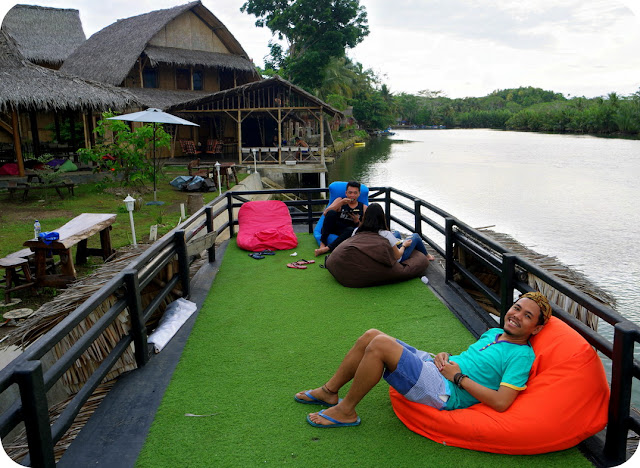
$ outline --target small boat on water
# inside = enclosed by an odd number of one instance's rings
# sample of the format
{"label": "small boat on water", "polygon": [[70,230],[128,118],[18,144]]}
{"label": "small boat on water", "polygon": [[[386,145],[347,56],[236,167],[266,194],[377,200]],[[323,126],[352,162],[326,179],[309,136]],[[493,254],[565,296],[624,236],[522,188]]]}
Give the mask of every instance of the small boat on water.
{"label": "small boat on water", "polygon": [[371,133],[372,136],[390,136],[395,135],[395,132],[392,131],[391,127],[386,128],[388,129],[381,130],[377,130]]}

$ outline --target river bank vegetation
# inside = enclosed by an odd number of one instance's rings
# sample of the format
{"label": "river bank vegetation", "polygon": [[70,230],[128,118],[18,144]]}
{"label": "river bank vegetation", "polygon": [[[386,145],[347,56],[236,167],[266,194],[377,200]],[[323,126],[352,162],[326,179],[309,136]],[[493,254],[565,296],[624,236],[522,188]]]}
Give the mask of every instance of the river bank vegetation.
{"label": "river bank vegetation", "polygon": [[515,89],[498,90],[482,98],[452,99],[442,96],[438,93],[424,92],[416,96],[404,93],[394,96],[398,116],[404,125],[443,125],[447,127],[504,129],[509,130],[617,135],[638,135],[640,131],[640,90],[629,96],[620,96],[613,92],[603,97],[590,98],[580,97],[566,98],[562,94],[531,87],[522,87]]}
{"label": "river bank vegetation", "polygon": [[376,73],[346,56],[346,51],[356,46],[370,33],[366,10],[357,0],[248,0],[240,10],[256,16],[256,26],[270,28],[274,38],[269,44],[271,54],[265,58],[265,69],[259,71],[265,76],[279,75],[308,91],[339,110],[353,109],[353,116],[361,127],[370,130],[384,129],[391,125],[416,126],[444,126],[448,128],[485,128],[511,130],[568,133],[583,133],[618,136],[640,136],[640,91],[627,96],[621,96],[614,92],[595,98],[565,96],[559,93],[529,86],[495,91],[484,97],[448,98],[443,92],[426,90],[413,94],[401,92],[394,94]]}

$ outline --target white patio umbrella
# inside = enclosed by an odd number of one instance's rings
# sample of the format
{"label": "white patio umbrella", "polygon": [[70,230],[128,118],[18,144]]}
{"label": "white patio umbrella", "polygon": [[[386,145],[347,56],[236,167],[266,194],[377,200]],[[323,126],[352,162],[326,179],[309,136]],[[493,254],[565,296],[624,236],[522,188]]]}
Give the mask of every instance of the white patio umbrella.
{"label": "white patio umbrella", "polygon": [[168,113],[166,113],[156,108],[149,108],[146,110],[133,113],[120,115],[108,118],[109,119],[127,121],[149,123],[153,123],[153,170],[154,192],[154,203],[158,204],[156,196],[156,144],[155,146],[156,127],[156,123],[167,124],[183,125],[200,126],[197,124],[186,120]]}

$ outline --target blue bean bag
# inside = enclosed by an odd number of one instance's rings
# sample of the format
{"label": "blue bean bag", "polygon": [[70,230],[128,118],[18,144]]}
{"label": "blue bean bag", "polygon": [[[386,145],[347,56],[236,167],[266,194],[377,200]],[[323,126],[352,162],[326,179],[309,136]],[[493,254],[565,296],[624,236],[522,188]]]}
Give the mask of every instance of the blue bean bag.
{"label": "blue bean bag", "polygon": [[[347,182],[339,181],[330,183],[329,188],[329,198],[328,207],[337,198],[345,196],[346,192]],[[319,246],[320,244],[321,232],[324,219],[324,215],[322,215],[315,227],[314,232],[314,236]],[[359,201],[368,206],[368,195],[369,191],[368,187],[361,183],[361,192],[358,201]],[[338,236],[334,234],[330,234],[328,238],[329,243],[333,242]]]}

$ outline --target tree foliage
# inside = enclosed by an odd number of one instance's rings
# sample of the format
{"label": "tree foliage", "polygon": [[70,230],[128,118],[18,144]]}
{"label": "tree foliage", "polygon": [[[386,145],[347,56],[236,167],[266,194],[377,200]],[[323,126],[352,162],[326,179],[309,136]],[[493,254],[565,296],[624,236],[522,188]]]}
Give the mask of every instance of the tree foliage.
{"label": "tree foliage", "polygon": [[[153,161],[150,161],[154,135],[153,124],[147,124],[132,131],[129,125],[122,120],[106,120],[116,115],[111,112],[104,112],[102,120],[98,121],[95,131],[98,136],[96,145],[91,148],[85,148],[78,151],[82,160],[86,162],[95,162],[100,166],[122,177],[122,185],[143,185],[147,181],[153,180]],[[155,128],[156,150],[163,147],[170,147],[170,135],[165,132],[161,126]]]}
{"label": "tree foliage", "polygon": [[256,16],[256,26],[269,28],[278,40],[285,40],[287,44],[286,50],[278,42],[270,41],[271,56],[266,60],[266,68],[272,68],[296,84],[310,91],[320,87],[327,67],[332,59],[343,57],[346,49],[355,47],[369,32],[366,11],[357,0],[248,0],[241,6],[241,11]]}
{"label": "tree foliage", "polygon": [[606,96],[590,99],[583,97],[565,98],[562,94],[531,87],[523,87],[515,89],[498,90],[486,96],[460,99],[451,99],[444,96],[439,92],[423,91],[415,95],[402,93],[394,97],[398,119],[409,125],[445,125],[449,127],[502,129],[531,131],[637,135],[640,131],[640,91],[629,96],[620,96],[616,93],[610,93]]}

